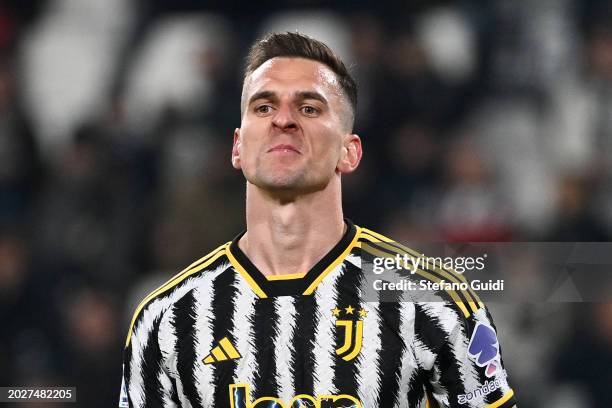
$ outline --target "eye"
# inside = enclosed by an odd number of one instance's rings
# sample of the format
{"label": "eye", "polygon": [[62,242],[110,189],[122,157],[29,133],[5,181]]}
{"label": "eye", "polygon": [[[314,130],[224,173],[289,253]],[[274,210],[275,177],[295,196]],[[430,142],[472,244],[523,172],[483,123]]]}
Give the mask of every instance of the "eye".
{"label": "eye", "polygon": [[260,105],[255,107],[255,113],[260,114],[267,114],[271,112],[272,108],[270,105],[267,105],[263,104],[265,105]]}
{"label": "eye", "polygon": [[304,115],[311,117],[315,117],[318,116],[319,112],[319,110],[318,109],[314,107],[309,105],[305,105],[300,108],[300,109]]}

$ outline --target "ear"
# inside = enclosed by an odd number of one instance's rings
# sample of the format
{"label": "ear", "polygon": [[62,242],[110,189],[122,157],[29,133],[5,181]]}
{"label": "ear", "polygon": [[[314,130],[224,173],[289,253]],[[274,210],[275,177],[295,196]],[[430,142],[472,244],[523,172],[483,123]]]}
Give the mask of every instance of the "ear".
{"label": "ear", "polygon": [[336,168],[339,173],[352,173],[358,166],[362,157],[362,146],[360,137],[355,134],[350,134],[345,136],[341,156]]}
{"label": "ear", "polygon": [[231,159],[232,164],[235,169],[241,169],[240,152],[241,143],[240,130],[239,128],[236,128],[234,132],[232,152]]}

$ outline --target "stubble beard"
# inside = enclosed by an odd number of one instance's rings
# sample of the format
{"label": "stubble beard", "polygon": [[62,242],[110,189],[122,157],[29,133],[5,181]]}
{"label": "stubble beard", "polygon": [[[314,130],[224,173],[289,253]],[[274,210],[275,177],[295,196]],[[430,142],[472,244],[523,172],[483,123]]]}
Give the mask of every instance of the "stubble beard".
{"label": "stubble beard", "polygon": [[280,170],[265,170],[258,166],[253,178],[249,181],[260,189],[285,198],[312,193],[324,189],[328,183],[323,180],[309,180],[308,174],[306,169],[292,169],[284,171]]}
{"label": "stubble beard", "polygon": [[252,183],[265,190],[272,191],[283,191],[300,190],[306,187],[306,173],[302,170],[297,170],[284,171],[280,170],[272,171],[266,171],[260,168],[258,168],[253,179]]}

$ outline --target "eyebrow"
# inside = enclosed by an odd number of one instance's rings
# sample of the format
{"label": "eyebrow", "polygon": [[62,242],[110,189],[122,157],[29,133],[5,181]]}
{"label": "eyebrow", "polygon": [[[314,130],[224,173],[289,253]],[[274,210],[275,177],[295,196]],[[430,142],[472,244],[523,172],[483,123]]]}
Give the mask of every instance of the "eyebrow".
{"label": "eyebrow", "polygon": [[254,94],[249,98],[248,105],[249,105],[255,101],[261,99],[267,99],[272,100],[274,101],[278,99],[277,94],[271,91],[261,91]]}
{"label": "eyebrow", "polygon": [[328,105],[328,101],[327,100],[324,96],[317,92],[311,91],[301,91],[296,93],[297,99],[300,100],[312,99],[317,100],[324,104],[324,105]]}
{"label": "eyebrow", "polygon": [[[328,102],[326,98],[318,92],[312,91],[299,91],[294,94],[297,100],[302,101],[308,99],[312,99],[317,100],[327,106]],[[248,105],[252,103],[257,100],[263,99],[267,99],[273,101],[277,101],[278,97],[276,93],[272,91],[261,91],[254,94],[249,98]]]}

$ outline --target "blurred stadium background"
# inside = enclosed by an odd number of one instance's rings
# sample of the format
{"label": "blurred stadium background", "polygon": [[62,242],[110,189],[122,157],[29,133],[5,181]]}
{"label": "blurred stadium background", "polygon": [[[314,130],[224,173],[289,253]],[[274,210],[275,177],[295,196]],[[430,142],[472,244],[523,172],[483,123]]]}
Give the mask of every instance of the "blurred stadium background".
{"label": "blurred stadium background", "polygon": [[[359,82],[360,96],[356,130],[363,138],[366,157],[357,173],[345,179],[345,214],[353,220],[404,241],[609,241],[612,233],[612,4],[608,1],[550,0],[478,0],[389,2],[291,0],[280,6],[273,1],[117,0],[1,0],[0,9],[0,385],[76,385],[79,407],[115,407],[119,390],[122,345],[132,311],[140,298],[152,287],[244,228],[243,179],[229,164],[232,131],[239,123],[241,72],[248,45],[265,32],[297,29],[327,42],[346,59]],[[605,304],[535,303],[491,305],[500,329],[505,360],[521,408],[540,407],[573,408],[612,407],[612,306]]]}

